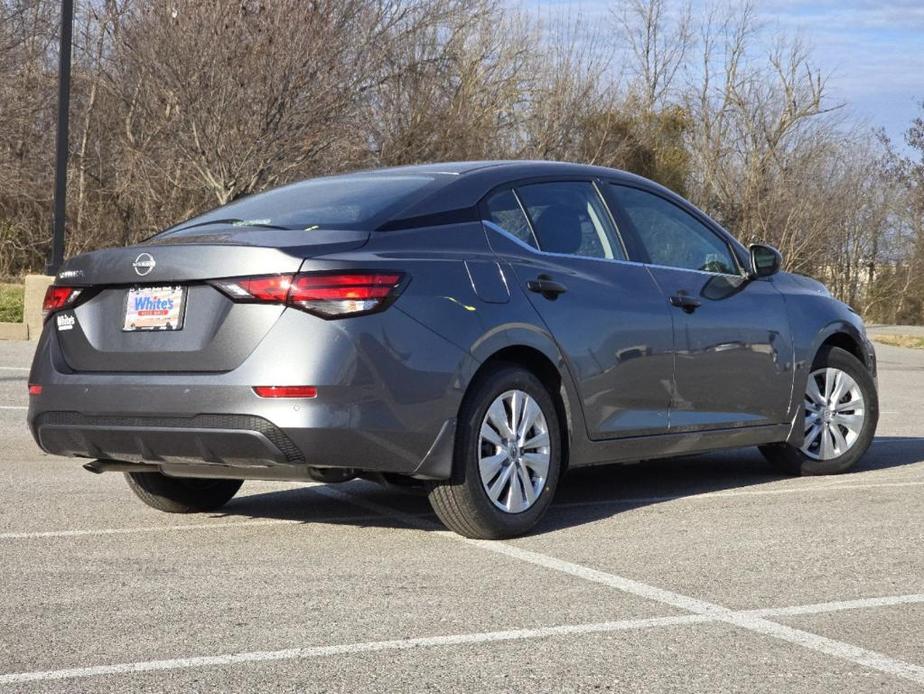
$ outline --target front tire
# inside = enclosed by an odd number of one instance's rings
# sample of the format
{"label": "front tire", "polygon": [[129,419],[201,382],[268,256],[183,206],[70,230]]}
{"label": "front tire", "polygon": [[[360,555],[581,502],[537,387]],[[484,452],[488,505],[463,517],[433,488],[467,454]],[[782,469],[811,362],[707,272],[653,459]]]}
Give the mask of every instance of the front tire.
{"label": "front tire", "polygon": [[816,358],[807,382],[803,405],[805,436],[801,448],[785,443],[761,446],[760,451],[769,462],[782,472],[793,475],[812,475],[835,474],[845,472],[854,466],[870,446],[878,423],[878,396],[873,378],[863,363],[847,351],[836,347],[829,347],[822,350]]}
{"label": "front tire", "polygon": [[451,530],[472,539],[505,539],[525,533],[535,526],[545,513],[555,493],[561,469],[561,432],[557,411],[550,393],[534,374],[516,365],[500,364],[479,377],[465,397],[459,414],[452,479],[429,483],[429,498],[436,515]]}
{"label": "front tire", "polygon": [[184,478],[175,478],[166,476],[158,472],[126,472],[125,476],[130,488],[141,501],[151,507],[167,513],[190,513],[214,511],[222,507],[235,495],[242,485],[243,480]]}

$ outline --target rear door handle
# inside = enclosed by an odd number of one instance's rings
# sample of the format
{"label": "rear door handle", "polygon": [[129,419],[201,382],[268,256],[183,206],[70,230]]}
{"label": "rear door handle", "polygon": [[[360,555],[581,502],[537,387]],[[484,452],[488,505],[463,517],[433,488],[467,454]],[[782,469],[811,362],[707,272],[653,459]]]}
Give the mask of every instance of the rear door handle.
{"label": "rear door handle", "polygon": [[542,274],[535,279],[527,281],[527,290],[540,294],[547,299],[554,300],[559,295],[567,291],[567,287],[559,282],[553,280],[547,275]]}
{"label": "rear door handle", "polygon": [[678,293],[670,297],[670,304],[675,307],[679,308],[686,313],[692,313],[700,306],[702,302],[687,295]]}

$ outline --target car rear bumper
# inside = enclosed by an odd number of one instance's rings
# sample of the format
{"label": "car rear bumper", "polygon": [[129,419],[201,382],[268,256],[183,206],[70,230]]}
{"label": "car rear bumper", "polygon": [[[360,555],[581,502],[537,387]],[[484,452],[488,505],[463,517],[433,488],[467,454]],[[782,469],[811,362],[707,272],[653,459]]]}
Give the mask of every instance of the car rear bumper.
{"label": "car rear bumper", "polygon": [[268,421],[259,417],[242,415],[198,415],[190,418],[162,417],[89,416],[74,412],[46,412],[37,416],[33,426],[42,449],[64,455],[139,463],[143,462],[173,464],[198,463],[228,467],[267,467],[305,464],[302,453],[285,433]]}
{"label": "car rear bumper", "polygon": [[[328,322],[290,310],[239,368],[225,373],[123,373],[73,372],[64,361],[53,325],[49,322],[38,347],[29,382],[42,385],[42,394],[30,397],[28,421],[36,441],[47,452],[60,455],[158,465],[167,475],[205,470],[217,476],[265,479],[306,479],[308,468],[344,468],[442,478],[450,474],[454,425],[466,378],[478,366],[472,357],[394,308],[386,313],[348,321]],[[316,385],[316,399],[262,399],[252,390],[255,385]],[[294,344],[315,345],[309,352],[290,348]],[[273,338],[276,331],[285,336],[283,344]]]}

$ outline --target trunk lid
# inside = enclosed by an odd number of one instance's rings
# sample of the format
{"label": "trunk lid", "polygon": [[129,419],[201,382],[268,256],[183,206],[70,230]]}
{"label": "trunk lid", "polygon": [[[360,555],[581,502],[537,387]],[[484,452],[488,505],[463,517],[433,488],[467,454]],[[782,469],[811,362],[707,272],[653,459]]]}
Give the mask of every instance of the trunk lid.
{"label": "trunk lid", "polygon": [[[110,372],[219,372],[232,370],[241,364],[265,336],[284,310],[282,305],[236,303],[206,282],[213,279],[298,272],[304,259],[361,248],[369,239],[370,231],[351,231],[243,229],[225,230],[204,229],[199,234],[157,238],[135,246],[96,251],[73,258],[64,265],[55,284],[88,288],[89,298],[74,309],[66,310],[51,318],[66,364],[75,371]],[[183,286],[182,328],[169,330],[126,330],[126,313],[132,288]]]}
{"label": "trunk lid", "polygon": [[[164,237],[133,246],[100,250],[78,256],[65,263],[55,283],[70,286],[94,286],[166,283],[296,271],[303,259],[347,251],[364,246],[371,233],[367,231],[319,230],[314,231],[261,229],[257,230],[236,229],[232,231],[204,231],[200,234]],[[146,253],[154,260],[153,268],[142,267],[140,272],[133,266],[140,256]]]}

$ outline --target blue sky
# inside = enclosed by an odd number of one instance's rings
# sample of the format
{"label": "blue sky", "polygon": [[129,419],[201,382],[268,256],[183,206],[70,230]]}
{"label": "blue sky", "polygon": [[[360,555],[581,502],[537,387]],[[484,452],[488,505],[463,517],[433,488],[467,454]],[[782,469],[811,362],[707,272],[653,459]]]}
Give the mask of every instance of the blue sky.
{"label": "blue sky", "polygon": [[[830,75],[828,84],[832,101],[845,103],[850,118],[877,127],[883,127],[900,147],[903,133],[914,116],[922,112],[919,105],[924,99],[924,0],[895,0],[879,2],[868,0],[755,0],[758,18],[768,33],[782,32],[787,35],[799,35],[812,45],[815,64]],[[595,21],[603,21],[609,17],[611,8],[619,6],[619,0],[523,0],[521,5],[547,18],[561,14],[582,16]],[[708,0],[693,0],[693,8],[703,8]],[[682,0],[675,0],[671,5],[678,6]]]}

